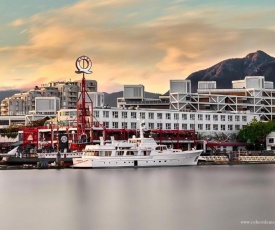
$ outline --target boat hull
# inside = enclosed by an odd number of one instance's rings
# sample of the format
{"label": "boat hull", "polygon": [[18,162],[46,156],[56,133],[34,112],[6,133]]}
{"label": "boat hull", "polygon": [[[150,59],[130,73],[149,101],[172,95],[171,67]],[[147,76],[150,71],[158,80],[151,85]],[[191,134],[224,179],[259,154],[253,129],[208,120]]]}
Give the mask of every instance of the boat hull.
{"label": "boat hull", "polygon": [[73,159],[73,163],[72,167],[77,168],[105,168],[128,167],[145,167],[168,166],[180,166],[197,165],[199,157],[203,150],[193,151],[188,153],[180,154],[170,154],[158,156],[138,156],[104,157],[79,158]]}

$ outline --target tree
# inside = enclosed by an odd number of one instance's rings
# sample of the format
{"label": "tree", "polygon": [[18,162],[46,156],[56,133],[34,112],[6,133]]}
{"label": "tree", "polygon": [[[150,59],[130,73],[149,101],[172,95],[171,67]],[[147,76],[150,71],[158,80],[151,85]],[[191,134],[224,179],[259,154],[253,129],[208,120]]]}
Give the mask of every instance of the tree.
{"label": "tree", "polygon": [[246,142],[249,144],[261,144],[265,143],[266,136],[275,129],[275,123],[271,121],[267,122],[257,121],[257,119],[253,119],[249,124],[241,129],[238,134],[238,138],[242,141]]}

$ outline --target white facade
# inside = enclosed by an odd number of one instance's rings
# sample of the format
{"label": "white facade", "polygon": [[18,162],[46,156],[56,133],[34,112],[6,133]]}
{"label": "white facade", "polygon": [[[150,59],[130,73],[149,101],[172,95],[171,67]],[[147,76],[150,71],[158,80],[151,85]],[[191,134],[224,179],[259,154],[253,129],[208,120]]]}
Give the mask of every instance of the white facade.
{"label": "white facade", "polygon": [[37,114],[51,115],[53,114],[55,115],[58,110],[59,112],[60,108],[60,98],[56,97],[37,97],[39,98],[35,98],[35,108],[34,113]]}
{"label": "white facade", "polygon": [[142,85],[124,85],[123,97],[126,99],[142,99],[140,100],[144,99],[144,86]]}
{"label": "white facade", "polygon": [[[189,112],[182,112],[171,110],[147,109],[139,109],[137,110],[131,109],[109,108],[111,109],[99,108],[94,108],[93,113],[95,118],[93,122],[102,124],[109,129],[137,129],[139,126],[139,121],[144,120],[147,129],[180,130],[196,130],[196,132],[202,136],[205,136],[218,134],[223,134],[229,136],[237,132],[246,125],[254,118],[259,119],[259,116],[254,114],[234,113],[217,113],[195,112],[197,113]],[[60,110],[58,113],[58,120],[68,124],[71,124],[76,121],[76,110]],[[97,127],[98,127],[98,124],[93,124]]]}

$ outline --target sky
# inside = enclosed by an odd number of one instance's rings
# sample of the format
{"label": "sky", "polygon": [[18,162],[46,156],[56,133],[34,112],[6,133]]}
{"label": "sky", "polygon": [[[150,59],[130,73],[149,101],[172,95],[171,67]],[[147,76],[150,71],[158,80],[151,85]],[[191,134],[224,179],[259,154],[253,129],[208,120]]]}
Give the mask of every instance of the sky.
{"label": "sky", "polygon": [[92,75],[86,75],[86,79],[92,79],[98,81],[98,91],[110,93],[123,90],[123,85],[136,84],[143,84],[146,92],[165,93],[169,88],[169,80],[174,79],[184,79],[194,72],[210,67],[223,60],[231,58],[241,58],[252,52],[261,50],[275,57],[275,1],[271,0],[137,0],[39,0],[0,0],[0,90],[9,90],[14,89],[27,90],[52,81],[65,81],[81,79],[81,75],[75,74],[75,60],[84,54],[92,60]]}

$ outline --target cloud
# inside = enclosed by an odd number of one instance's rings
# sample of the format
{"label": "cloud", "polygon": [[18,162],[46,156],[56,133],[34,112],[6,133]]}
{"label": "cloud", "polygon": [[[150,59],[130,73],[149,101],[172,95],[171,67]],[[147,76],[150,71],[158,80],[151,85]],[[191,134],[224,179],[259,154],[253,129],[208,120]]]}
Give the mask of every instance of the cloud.
{"label": "cloud", "polygon": [[[223,26],[223,9],[216,7],[192,8],[187,5],[188,1],[176,1],[172,4],[161,5],[161,0],[158,5],[150,4],[146,1],[120,1],[116,0],[100,1],[83,0],[73,5],[40,13],[28,18],[15,20],[10,26],[16,28],[21,27],[20,31],[27,37],[27,41],[19,45],[0,47],[0,59],[1,63],[0,76],[8,76],[8,80],[2,83],[0,87],[6,87],[12,84],[14,88],[21,88],[32,87],[55,80],[79,79],[79,75],[74,74],[75,68],[75,60],[82,55],[88,55],[93,61],[93,74],[88,77],[97,80],[100,90],[108,92],[122,90],[124,84],[144,84],[146,91],[165,93],[169,86],[169,79],[183,79],[193,72],[206,68],[224,59],[244,56],[248,53],[261,49],[269,53],[275,52],[273,45],[274,30],[262,28],[240,28],[234,24]],[[242,15],[236,14],[236,21]],[[224,17],[229,17],[229,12]]]}

